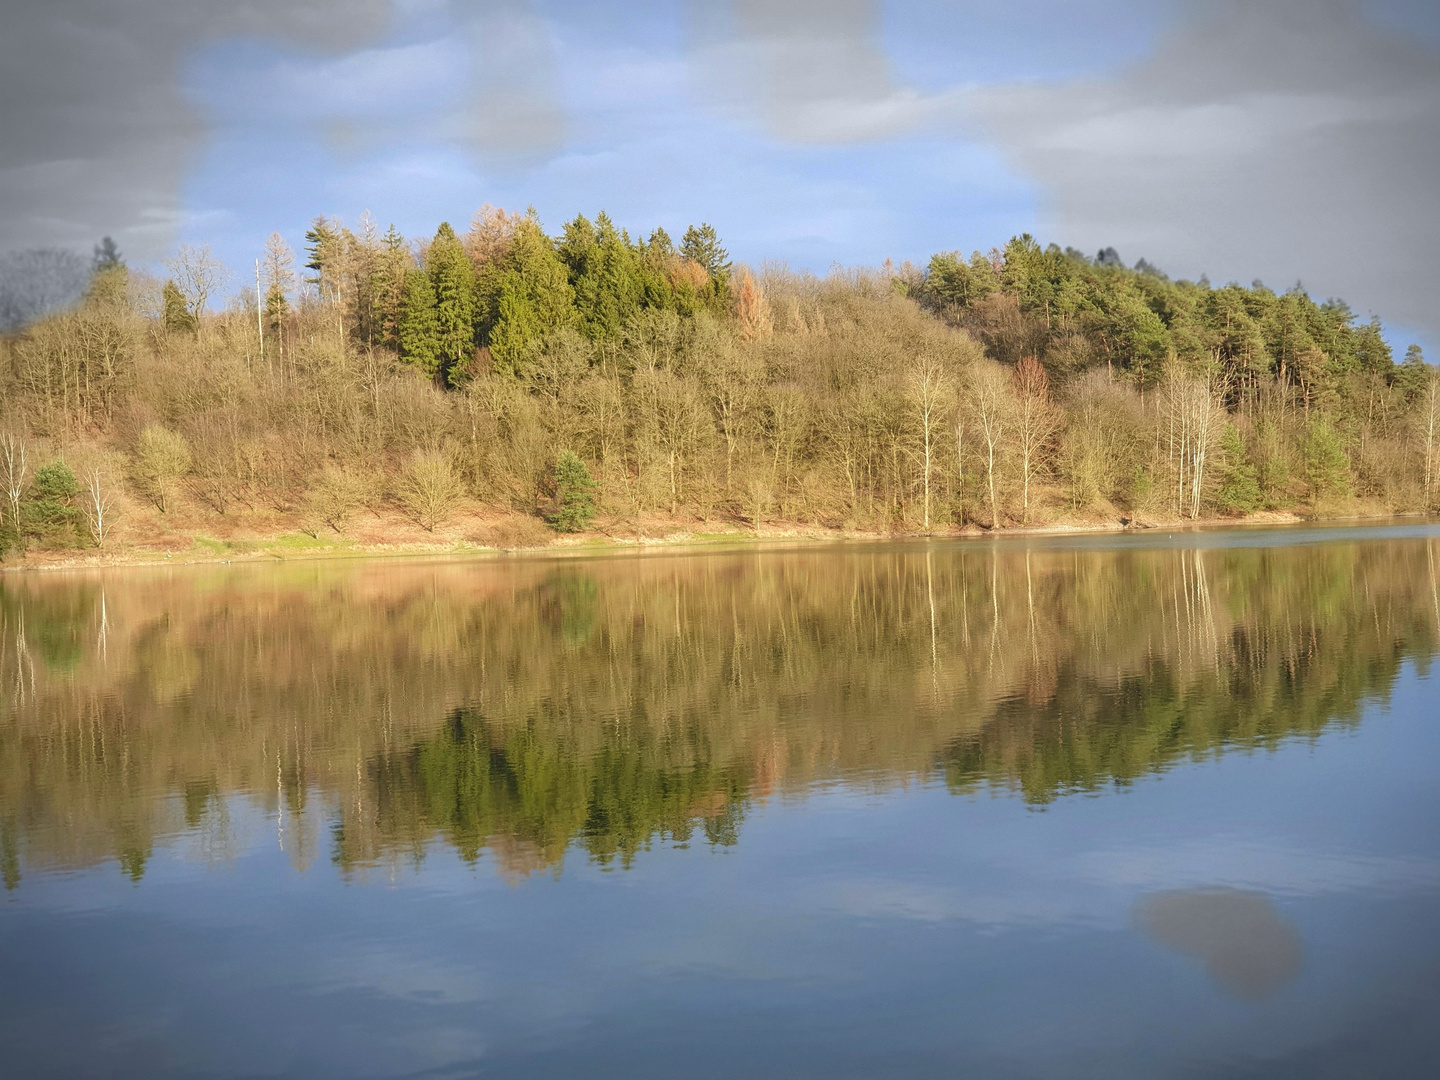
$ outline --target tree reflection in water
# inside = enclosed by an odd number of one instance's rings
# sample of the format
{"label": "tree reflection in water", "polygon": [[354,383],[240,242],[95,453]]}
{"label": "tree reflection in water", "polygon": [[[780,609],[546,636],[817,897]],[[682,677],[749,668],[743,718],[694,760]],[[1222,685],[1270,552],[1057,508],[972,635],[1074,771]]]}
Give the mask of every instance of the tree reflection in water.
{"label": "tree reflection in water", "polygon": [[1351,538],[1303,546],[1231,547],[954,543],[560,561],[260,566],[9,577],[0,582],[0,866],[11,889],[30,871],[114,859],[138,881],[156,844],[188,835],[208,859],[234,855],[230,800],[249,799],[275,818],[277,839],[300,868],[328,849],[346,873],[418,859],[438,841],[473,861],[488,852],[507,875],[559,869],[568,850],[623,867],[657,839],[735,844],[747,806],[827,780],[876,788],[915,781],[1014,791],[1033,804],[1121,783],[1233,747],[1266,747],[1359,720],[1364,703],[1386,697],[1404,662],[1428,666],[1440,624],[1436,540]]}

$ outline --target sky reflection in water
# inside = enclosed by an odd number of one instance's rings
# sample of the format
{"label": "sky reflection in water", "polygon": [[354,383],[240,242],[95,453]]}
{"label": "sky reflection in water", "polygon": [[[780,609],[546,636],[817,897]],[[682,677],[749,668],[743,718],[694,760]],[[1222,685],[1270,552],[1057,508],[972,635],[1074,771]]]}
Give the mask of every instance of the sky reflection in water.
{"label": "sky reflection in water", "polygon": [[1432,779],[1440,746],[1429,667],[1440,619],[1440,534],[1412,524],[1392,529],[1217,534],[483,563],[312,565],[15,577],[0,580],[0,832],[6,887],[0,911],[0,1053],[24,1075],[875,1076],[1417,1075],[1440,1047],[1430,1022],[1440,1004],[1440,798]]}

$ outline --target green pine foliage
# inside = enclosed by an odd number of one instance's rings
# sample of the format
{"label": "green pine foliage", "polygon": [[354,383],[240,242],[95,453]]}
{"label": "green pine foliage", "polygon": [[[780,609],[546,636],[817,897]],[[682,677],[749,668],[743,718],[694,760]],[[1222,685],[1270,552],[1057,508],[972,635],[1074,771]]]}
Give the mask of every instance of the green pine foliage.
{"label": "green pine foliage", "polygon": [[78,515],[75,504],[79,491],[77,480],[73,472],[63,460],[56,460],[38,469],[27,494],[27,499],[22,509],[24,530],[27,536],[46,545],[65,545],[73,543],[78,539]]}
{"label": "green pine foliage", "polygon": [[628,235],[618,230],[603,210],[593,225],[582,215],[566,226],[557,248],[560,256],[566,265],[573,292],[581,334],[592,340],[618,339],[627,322],[640,310],[646,298],[643,252],[630,242]]}
{"label": "green pine foliage", "polygon": [[1221,487],[1218,496],[1219,507],[1225,512],[1235,514],[1250,514],[1260,506],[1262,497],[1256,468],[1250,460],[1243,436],[1233,424],[1227,424],[1220,444],[1224,462]]}
{"label": "green pine foliage", "polygon": [[439,372],[442,360],[440,327],[435,294],[429,273],[417,268],[407,273],[399,309],[396,335],[400,358],[432,379]]}
{"label": "green pine foliage", "polygon": [[[133,494],[147,494],[134,428],[161,423],[193,450],[171,479],[174,498],[214,509],[308,506],[323,476],[374,468],[376,506],[397,498],[416,453],[443,454],[465,496],[537,518],[551,492],[559,498],[556,528],[582,527],[599,508],[629,522],[653,514],[697,520],[825,524],[907,531],[928,502],[955,523],[1023,520],[1034,494],[1039,511],[1123,521],[1297,508],[1401,512],[1433,504],[1440,416],[1428,363],[1414,345],[1397,364],[1381,324],[1294,288],[1173,280],[1143,259],[1131,270],[1111,248],[1093,257],[1021,236],[985,253],[939,252],[927,264],[814,275],[736,270],[712,225],[633,236],[603,213],[576,217],[551,237],[536,216],[486,210],[463,236],[446,223],[426,242],[319,217],[305,236],[313,287],[293,296],[281,274],[265,302],[267,352],[257,365],[255,309],[195,314],[173,280],[155,300],[107,254],[82,305],[0,340],[0,431],[26,431],[51,453],[80,433],[116,462]],[[1046,390],[1027,398],[1011,372],[1027,356],[1044,367]]]}
{"label": "green pine foliage", "polygon": [[732,268],[728,253],[721,243],[715,228],[707,223],[688,228],[683,236],[679,254],[702,269],[708,277],[708,283],[703,287],[705,300],[714,307],[722,308],[729,302],[730,280]]}
{"label": "green pine foliage", "polygon": [[1280,294],[1260,283],[1214,287],[1207,282],[1173,281],[1141,259],[1135,270],[1127,269],[1110,250],[1093,260],[1072,249],[1043,248],[1027,233],[986,256],[976,251],[967,262],[957,251],[934,255],[915,293],[926,306],[983,341],[995,358],[1012,363],[1028,353],[1036,353],[1050,371],[1063,374],[1099,365],[1121,373],[1140,390],[1159,384],[1167,362],[1212,366],[1231,391],[1232,403],[1272,380],[1295,389],[1303,407],[1334,407],[1344,379],[1361,372],[1371,372],[1391,383],[1396,371],[1378,322],[1357,325],[1352,311],[1341,301],[1316,302],[1298,286]]}
{"label": "green pine foliage", "polygon": [[549,518],[550,524],[559,531],[572,533],[586,530],[592,522],[596,511],[595,499],[597,486],[584,461],[569,449],[562,452],[555,466],[554,476],[557,509]]}
{"label": "green pine foliage", "polygon": [[442,223],[428,249],[425,270],[433,293],[436,355],[436,371],[450,382],[468,365],[475,352],[475,274],[469,259],[449,223]]}
{"label": "green pine foliage", "polygon": [[167,280],[162,289],[162,324],[165,330],[174,333],[193,333],[197,327],[197,321],[178,285],[172,280]]}
{"label": "green pine foliage", "polygon": [[482,328],[497,372],[520,376],[531,369],[547,337],[577,321],[573,292],[567,268],[551,239],[543,233],[537,220],[531,217],[517,225],[509,253],[502,262],[487,265],[481,275],[482,310],[486,311]]}

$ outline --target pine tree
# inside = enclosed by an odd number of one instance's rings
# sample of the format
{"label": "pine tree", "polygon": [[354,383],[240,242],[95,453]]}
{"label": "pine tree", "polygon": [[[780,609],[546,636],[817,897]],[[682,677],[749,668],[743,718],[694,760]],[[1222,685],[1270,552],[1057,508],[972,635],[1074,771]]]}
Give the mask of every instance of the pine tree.
{"label": "pine tree", "polygon": [[94,251],[92,271],[96,274],[124,268],[126,264],[121,256],[118,247],[110,236],[105,236],[100,243],[95,246]]}
{"label": "pine tree", "polygon": [[573,294],[565,264],[533,215],[517,225],[511,247],[501,266],[487,266],[481,283],[490,305],[485,318],[488,344],[497,370],[517,375],[525,372],[538,354],[546,335],[575,322]]}
{"label": "pine tree", "polygon": [[94,306],[124,307],[129,300],[129,272],[117,246],[110,236],[106,236],[94,248],[91,278],[85,299],[87,304]]}
{"label": "pine tree", "polygon": [[689,227],[682,238],[680,254],[704,269],[710,280],[706,290],[706,299],[712,304],[722,308],[728,305],[731,265],[727,251],[721,246],[716,230],[707,223]]}
{"label": "pine tree", "polygon": [[440,369],[441,355],[440,338],[435,295],[428,272],[418,268],[410,271],[406,276],[397,327],[397,342],[402,360],[416,367],[426,375],[433,378]]}
{"label": "pine tree", "polygon": [[407,275],[414,266],[414,261],[404,240],[392,223],[382,239],[376,270],[375,313],[378,341],[399,351],[398,329],[401,317]]}
{"label": "pine tree", "polygon": [[628,236],[617,229],[609,217],[602,210],[593,226],[581,215],[567,226],[557,251],[568,270],[581,332],[592,340],[617,339],[624,325],[642,306],[646,293],[639,252],[630,244]]}
{"label": "pine tree", "polygon": [[265,319],[270,330],[275,336],[280,357],[284,358],[284,331],[290,308],[290,295],[295,286],[294,253],[281,235],[274,231],[266,241],[263,266],[266,285],[265,298]]}
{"label": "pine tree", "polygon": [[547,519],[553,527],[562,532],[579,532],[587,529],[594,519],[596,484],[582,459],[571,450],[564,450],[555,465],[555,476],[557,511]]}
{"label": "pine tree", "polygon": [[168,332],[195,332],[197,325],[197,321],[188,304],[182,291],[173,279],[167,279],[162,290],[162,324]]}
{"label": "pine tree", "polygon": [[1421,346],[1412,343],[1408,346],[1403,363],[1395,367],[1394,384],[1399,389],[1407,403],[1413,402],[1426,390],[1431,374],[1431,370],[1425,361]]}
{"label": "pine tree", "polygon": [[307,259],[305,267],[315,272],[308,282],[316,286],[322,301],[337,299],[340,291],[341,261],[343,246],[340,223],[331,221],[322,215],[316,217],[305,234]]}
{"label": "pine tree", "polygon": [[470,260],[449,223],[442,223],[427,253],[426,269],[434,297],[435,323],[438,369],[452,384],[474,355],[476,312],[474,272]]}
{"label": "pine tree", "polygon": [[1243,437],[1234,424],[1227,424],[1222,437],[1221,446],[1224,462],[1221,474],[1221,487],[1217,498],[1221,508],[1229,513],[1246,514],[1253,512],[1260,505],[1261,493],[1257,471],[1250,461]]}

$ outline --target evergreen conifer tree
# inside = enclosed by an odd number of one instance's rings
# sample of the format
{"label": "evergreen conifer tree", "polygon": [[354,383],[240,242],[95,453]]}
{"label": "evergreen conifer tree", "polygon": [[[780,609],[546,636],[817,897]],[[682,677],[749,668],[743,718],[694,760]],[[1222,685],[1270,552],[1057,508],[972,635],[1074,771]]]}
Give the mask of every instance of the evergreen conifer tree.
{"label": "evergreen conifer tree", "polygon": [[713,304],[722,307],[728,303],[731,266],[728,253],[721,245],[716,230],[708,222],[689,227],[682,238],[680,254],[694,262],[705,270],[710,279],[707,288],[707,299]]}
{"label": "evergreen conifer tree", "polygon": [[1234,424],[1227,424],[1221,439],[1221,448],[1224,459],[1221,486],[1218,497],[1219,505],[1227,512],[1245,514],[1253,512],[1260,505],[1261,493],[1257,471],[1250,461],[1243,437]]}
{"label": "evergreen conifer tree", "polygon": [[487,317],[489,345],[497,371],[522,374],[535,359],[547,334],[576,322],[572,291],[565,264],[533,215],[517,225],[512,244],[502,267],[486,267],[485,291],[491,298],[492,309]]}
{"label": "evergreen conifer tree", "polygon": [[476,312],[474,267],[448,221],[441,224],[427,254],[426,269],[434,298],[435,337],[439,370],[451,381],[461,373],[474,355]]}
{"label": "evergreen conifer tree", "polygon": [[162,289],[162,324],[168,332],[195,332],[197,321],[190,309],[183,293],[174,280],[170,279],[166,281]]}
{"label": "evergreen conifer tree", "polygon": [[375,307],[379,339],[382,343],[398,350],[398,329],[400,321],[407,275],[414,265],[413,260],[403,238],[392,223],[381,241],[381,248],[377,262]]}
{"label": "evergreen conifer tree", "polygon": [[105,236],[100,243],[94,247],[93,272],[97,274],[124,268],[126,264],[120,254],[118,247],[110,236]]}
{"label": "evergreen conifer tree", "polygon": [[569,272],[581,332],[593,340],[618,338],[623,326],[640,308],[645,299],[645,283],[639,253],[602,210],[593,226],[582,216],[568,225],[557,249]]}
{"label": "evergreen conifer tree", "polygon": [[596,483],[582,459],[571,450],[564,450],[555,465],[555,475],[557,510],[548,520],[553,527],[562,532],[581,532],[592,523],[595,512]]}
{"label": "evergreen conifer tree", "polygon": [[416,268],[406,275],[397,326],[397,341],[401,359],[411,364],[428,376],[434,377],[440,369],[441,350],[435,295],[427,271]]}

